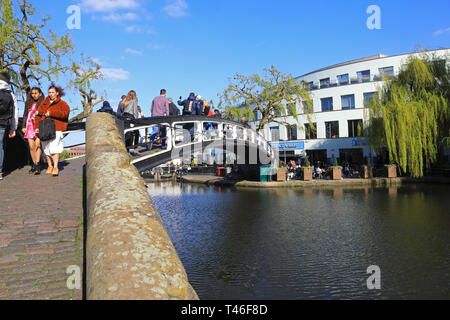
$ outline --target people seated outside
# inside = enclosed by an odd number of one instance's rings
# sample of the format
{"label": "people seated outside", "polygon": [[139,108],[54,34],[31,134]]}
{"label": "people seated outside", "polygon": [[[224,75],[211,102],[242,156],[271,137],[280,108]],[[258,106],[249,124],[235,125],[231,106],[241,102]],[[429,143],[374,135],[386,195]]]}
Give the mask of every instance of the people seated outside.
{"label": "people seated outside", "polygon": [[323,173],[324,171],[319,167],[321,166],[316,166],[313,172],[314,177],[317,179],[322,179],[323,177]]}
{"label": "people seated outside", "polygon": [[347,177],[347,179],[350,175],[350,167],[348,162],[345,162],[344,165],[343,172],[342,170],[343,177]]}

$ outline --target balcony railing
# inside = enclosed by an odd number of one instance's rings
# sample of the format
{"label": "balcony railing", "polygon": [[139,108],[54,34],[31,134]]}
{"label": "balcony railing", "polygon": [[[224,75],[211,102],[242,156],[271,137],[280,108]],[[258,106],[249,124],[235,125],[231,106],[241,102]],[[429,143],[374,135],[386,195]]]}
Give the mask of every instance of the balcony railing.
{"label": "balcony railing", "polygon": [[327,82],[320,84],[313,84],[308,86],[311,91],[327,88],[343,86],[353,84],[365,83],[379,81],[383,81],[383,76],[389,78],[387,79],[391,79],[395,77],[394,75],[387,74],[381,75],[383,74],[379,74],[377,75],[366,76],[360,77],[356,77],[352,78],[349,80],[333,81]]}

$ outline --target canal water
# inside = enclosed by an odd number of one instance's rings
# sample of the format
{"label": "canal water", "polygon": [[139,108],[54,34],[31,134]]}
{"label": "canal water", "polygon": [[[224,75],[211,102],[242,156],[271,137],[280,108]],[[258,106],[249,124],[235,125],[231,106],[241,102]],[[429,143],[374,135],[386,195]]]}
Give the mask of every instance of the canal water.
{"label": "canal water", "polygon": [[[168,182],[159,184],[149,184],[149,192],[188,274],[189,280],[201,299],[441,299],[450,299],[450,200],[449,187],[444,185],[410,185],[402,187],[378,188],[280,189],[260,190],[224,188]],[[367,274],[368,267],[374,265],[380,268],[381,290],[368,290],[367,281],[371,274]]]}

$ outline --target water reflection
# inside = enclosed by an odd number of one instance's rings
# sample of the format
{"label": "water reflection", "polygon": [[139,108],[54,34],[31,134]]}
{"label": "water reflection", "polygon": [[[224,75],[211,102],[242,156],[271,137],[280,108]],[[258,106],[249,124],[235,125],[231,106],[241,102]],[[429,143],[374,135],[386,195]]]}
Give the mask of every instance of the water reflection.
{"label": "water reflection", "polygon": [[[414,186],[389,188],[259,189],[250,190],[227,188],[220,189],[201,185],[169,183],[149,185],[149,191],[171,237],[193,285],[201,299],[297,299],[450,298],[448,286],[450,275],[450,226],[448,189],[444,186]],[[382,268],[382,291],[367,291],[367,267],[375,264]]]}

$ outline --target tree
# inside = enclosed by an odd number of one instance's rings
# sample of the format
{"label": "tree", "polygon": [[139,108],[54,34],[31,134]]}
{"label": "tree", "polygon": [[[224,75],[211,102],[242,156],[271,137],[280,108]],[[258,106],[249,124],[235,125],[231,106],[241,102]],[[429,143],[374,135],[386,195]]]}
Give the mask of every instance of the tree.
{"label": "tree", "polygon": [[[73,61],[74,46],[70,34],[59,36],[50,30],[45,32],[50,17],[41,15],[38,12],[28,0],[0,0],[0,70],[7,70],[11,76],[13,85],[21,96],[23,101],[30,91],[33,85],[42,86],[43,81],[50,83],[56,80],[61,75],[70,73],[75,77],[69,82],[69,87],[75,88],[82,97],[82,112],[70,120],[71,122],[84,120],[92,111],[94,106],[104,100],[97,98],[95,91],[90,88],[93,81],[103,78],[99,65],[93,62],[91,58],[82,57],[80,62]],[[78,109],[74,107],[72,111]]]}
{"label": "tree", "polygon": [[[254,113],[259,112],[262,116],[257,128],[258,132],[262,131],[266,125],[273,122],[288,126],[287,117],[292,115],[298,123],[298,118],[297,105],[304,101],[311,101],[309,92],[304,85],[297,82],[290,74],[282,74],[273,66],[269,69],[264,69],[264,75],[260,76],[256,74],[247,76],[236,74],[230,82],[229,86],[223,93],[221,97],[226,106],[224,113],[226,117],[237,120],[245,116],[250,119],[254,119]],[[309,108],[305,108],[305,113],[308,117],[312,112]]]}
{"label": "tree", "polygon": [[384,148],[388,150],[390,163],[396,163],[403,172],[409,172],[412,177],[422,177],[424,168],[428,168],[436,161],[440,142],[446,141],[445,135],[449,133],[448,125],[450,120],[449,97],[449,71],[447,65],[425,56],[421,58],[411,57],[406,65],[396,78],[388,80],[384,88],[380,90],[379,99],[372,99],[368,110],[369,118],[368,126],[365,133],[370,147],[378,152]]}
{"label": "tree", "polygon": [[[61,57],[71,53],[74,47],[70,35],[66,34],[60,37],[51,31],[51,30],[44,34],[44,30],[50,18],[48,16],[36,17],[37,10],[26,0],[0,0],[0,69],[9,71],[12,76],[12,84],[23,97],[29,93],[31,89],[30,81],[41,85],[41,80],[44,79],[50,82],[60,74],[66,72],[69,68],[61,63]],[[38,21],[33,23],[34,19]]]}
{"label": "tree", "polygon": [[82,98],[81,102],[82,106],[82,111],[77,115],[70,120],[70,122],[80,122],[91,114],[95,105],[96,105],[104,101],[104,97],[98,98],[96,92],[91,89],[91,82],[96,80],[103,79],[103,75],[100,69],[101,67],[90,58],[82,59],[82,64],[77,63],[73,62],[71,70],[75,78],[71,81],[71,85],[74,89],[78,91]]}

